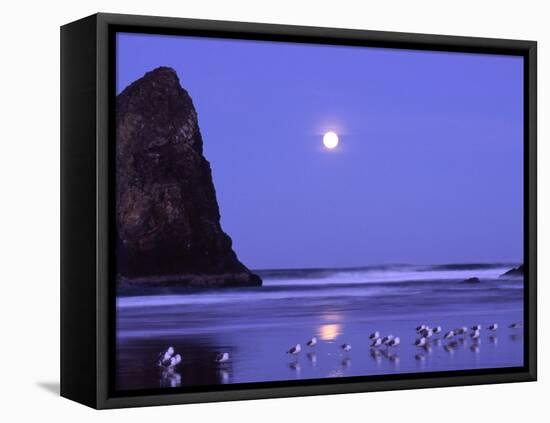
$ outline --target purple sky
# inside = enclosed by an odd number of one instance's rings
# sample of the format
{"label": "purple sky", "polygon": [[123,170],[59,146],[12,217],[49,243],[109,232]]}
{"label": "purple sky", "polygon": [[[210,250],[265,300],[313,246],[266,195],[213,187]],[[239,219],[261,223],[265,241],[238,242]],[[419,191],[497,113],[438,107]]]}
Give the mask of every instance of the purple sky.
{"label": "purple sky", "polygon": [[[117,35],[117,93],[146,72],[160,66],[173,66],[197,108],[206,158],[211,162],[224,230],[232,237],[239,259],[252,268],[341,267],[387,263],[522,262],[523,247],[523,61],[521,57],[283,43],[134,34]],[[329,129],[340,134],[340,145],[334,152],[322,148],[322,134]]]}

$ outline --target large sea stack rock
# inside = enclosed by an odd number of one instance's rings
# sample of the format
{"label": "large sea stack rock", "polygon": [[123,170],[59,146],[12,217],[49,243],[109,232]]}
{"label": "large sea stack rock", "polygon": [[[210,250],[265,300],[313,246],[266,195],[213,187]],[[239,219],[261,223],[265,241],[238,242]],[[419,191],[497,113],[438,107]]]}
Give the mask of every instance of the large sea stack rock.
{"label": "large sea stack rock", "polygon": [[116,98],[116,209],[117,243],[116,247],[118,280],[121,285],[135,284],[211,286],[244,286],[261,285],[261,280],[240,262],[232,248],[231,238],[221,229],[219,211],[209,163],[203,155],[203,143],[192,99],[181,85],[174,69],[159,67],[130,85]]}

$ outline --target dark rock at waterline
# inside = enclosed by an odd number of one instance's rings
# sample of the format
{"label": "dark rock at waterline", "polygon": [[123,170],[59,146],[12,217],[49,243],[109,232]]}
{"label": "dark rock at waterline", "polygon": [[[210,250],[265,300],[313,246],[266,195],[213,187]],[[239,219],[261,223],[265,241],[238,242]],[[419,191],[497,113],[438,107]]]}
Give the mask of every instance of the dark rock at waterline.
{"label": "dark rock at waterline", "polygon": [[203,155],[203,142],[198,123],[197,114],[190,96],[181,86],[176,72],[172,68],[160,67],[148,73],[127,87],[116,99],[116,216],[117,241],[116,250],[118,280],[124,284],[158,284],[204,286],[261,286],[261,279],[240,262],[232,248],[232,239],[221,229],[219,209],[209,163]]}
{"label": "dark rock at waterline", "polygon": [[479,278],[475,277],[471,277],[471,278],[466,279],[461,282],[461,283],[472,284],[477,284],[481,282]]}
{"label": "dark rock at waterline", "polygon": [[524,275],[524,266],[523,264],[519,266],[511,269],[499,276],[502,278],[507,277],[523,277]]}

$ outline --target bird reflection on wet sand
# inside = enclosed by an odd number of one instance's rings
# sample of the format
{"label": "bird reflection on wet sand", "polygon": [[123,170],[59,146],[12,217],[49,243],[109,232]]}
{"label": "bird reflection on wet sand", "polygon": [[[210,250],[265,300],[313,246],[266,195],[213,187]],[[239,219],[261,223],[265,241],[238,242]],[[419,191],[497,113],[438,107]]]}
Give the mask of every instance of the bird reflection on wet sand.
{"label": "bird reflection on wet sand", "polygon": [[298,374],[299,374],[301,370],[301,366],[299,362],[296,360],[297,361],[293,361],[289,363],[288,362],[288,367],[292,370]]}
{"label": "bird reflection on wet sand", "polygon": [[509,336],[509,339],[513,342],[517,342],[522,340],[523,339],[523,335],[521,334],[513,334]]}
{"label": "bird reflection on wet sand", "polygon": [[419,361],[425,361],[426,359],[426,354],[421,353],[417,353],[415,356],[415,359]]}
{"label": "bird reflection on wet sand", "polygon": [[309,352],[307,355],[308,360],[310,361],[313,366],[315,366],[317,362],[317,357],[316,353],[312,352]]}
{"label": "bird reflection on wet sand", "polygon": [[351,360],[348,356],[341,361],[341,366],[345,368],[350,367],[351,363]]}
{"label": "bird reflection on wet sand", "polygon": [[159,383],[161,388],[168,388],[166,387],[173,388],[181,386],[181,374],[171,369],[169,370],[162,370]]}
{"label": "bird reflection on wet sand", "polygon": [[382,355],[381,351],[377,349],[371,348],[370,350],[370,354],[373,360],[379,365],[382,361]]}

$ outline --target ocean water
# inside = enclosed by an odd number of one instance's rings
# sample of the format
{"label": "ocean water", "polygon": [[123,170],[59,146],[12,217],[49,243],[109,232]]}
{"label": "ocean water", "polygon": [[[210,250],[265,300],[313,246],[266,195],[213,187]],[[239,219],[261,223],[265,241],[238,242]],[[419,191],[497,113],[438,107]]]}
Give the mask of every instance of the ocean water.
{"label": "ocean water", "polygon": [[[122,292],[117,295],[115,388],[121,390],[164,388],[239,383],[472,369],[523,366],[523,329],[510,329],[510,323],[521,323],[523,318],[523,279],[498,277],[517,263],[497,264],[417,266],[380,266],[350,269],[304,269],[255,271],[264,279],[263,287],[200,291],[170,289]],[[447,341],[436,335],[425,349],[412,345],[418,337],[414,328],[421,324],[443,327],[443,332],[462,326],[483,325],[481,338],[475,342],[468,336]],[[156,365],[157,354],[171,345],[184,359],[174,371],[161,371]],[[400,337],[402,344],[393,348],[371,348],[368,336],[373,330]],[[230,361],[220,364],[214,361],[219,352],[229,352]],[[303,351],[295,357],[285,352],[298,342]],[[314,335],[319,341],[313,349],[304,344]],[[476,276],[482,281],[478,284],[466,284],[462,280]],[[499,323],[499,329],[493,333],[484,328],[493,323]],[[343,343],[351,344],[352,350],[346,353],[340,348]]]}

